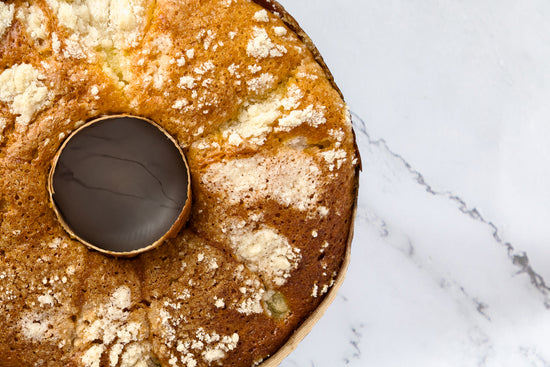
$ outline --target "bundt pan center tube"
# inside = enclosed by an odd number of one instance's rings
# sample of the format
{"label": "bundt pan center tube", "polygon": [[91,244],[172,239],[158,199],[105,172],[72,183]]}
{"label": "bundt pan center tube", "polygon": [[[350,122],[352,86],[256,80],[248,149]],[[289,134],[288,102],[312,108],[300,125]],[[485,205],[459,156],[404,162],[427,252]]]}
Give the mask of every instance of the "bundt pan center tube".
{"label": "bundt pan center tube", "polygon": [[185,156],[178,144],[169,134],[151,120],[125,115],[97,118],[79,128],[65,140],[54,159],[48,181],[48,188],[52,205],[62,225],[70,235],[92,249],[114,256],[131,257],[153,249],[169,238],[174,238],[188,219],[191,208],[191,192],[189,170]]}

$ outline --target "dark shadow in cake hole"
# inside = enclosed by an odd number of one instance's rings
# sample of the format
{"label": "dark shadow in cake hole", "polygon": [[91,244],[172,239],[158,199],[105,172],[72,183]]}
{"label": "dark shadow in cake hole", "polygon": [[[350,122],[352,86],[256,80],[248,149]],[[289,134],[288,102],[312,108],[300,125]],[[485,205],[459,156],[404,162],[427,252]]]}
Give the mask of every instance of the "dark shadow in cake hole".
{"label": "dark shadow in cake hole", "polygon": [[102,117],[85,124],[68,137],[61,147],[53,161],[48,183],[52,205],[62,225],[69,234],[93,249],[116,256],[133,256],[156,247],[167,238],[175,236],[189,216],[191,204],[190,173],[184,154],[175,140],[157,124],[145,118],[123,115]]}

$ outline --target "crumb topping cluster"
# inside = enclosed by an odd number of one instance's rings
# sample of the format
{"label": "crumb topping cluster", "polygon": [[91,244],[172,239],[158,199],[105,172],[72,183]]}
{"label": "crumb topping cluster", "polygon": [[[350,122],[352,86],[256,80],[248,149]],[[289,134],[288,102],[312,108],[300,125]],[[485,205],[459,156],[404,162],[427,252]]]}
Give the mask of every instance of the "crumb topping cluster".
{"label": "crumb topping cluster", "polygon": [[43,82],[45,78],[38,70],[31,65],[27,64],[16,64],[0,73],[0,101],[5,102],[9,104],[12,112],[17,115],[16,124],[25,126],[30,122],[35,113],[44,108],[48,100],[48,89]]}

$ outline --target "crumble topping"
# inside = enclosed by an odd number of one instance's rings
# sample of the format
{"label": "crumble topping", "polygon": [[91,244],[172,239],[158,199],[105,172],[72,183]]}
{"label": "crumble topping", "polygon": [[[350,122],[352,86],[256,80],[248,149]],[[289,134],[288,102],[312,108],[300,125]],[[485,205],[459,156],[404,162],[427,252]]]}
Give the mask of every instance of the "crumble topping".
{"label": "crumble topping", "polygon": [[313,286],[313,287],[312,291],[311,296],[314,298],[318,297],[318,286],[316,282],[315,282]]}
{"label": "crumble topping", "polygon": [[250,65],[248,66],[248,70],[252,73],[256,73],[262,70],[262,67],[256,64],[252,65]]}
{"label": "crumble topping", "polygon": [[[199,35],[198,39],[203,39],[203,46],[205,50],[208,50],[216,36],[216,34],[210,29],[208,29],[205,33],[203,29]],[[214,52],[217,49],[217,45],[214,45],[212,48]]]}
{"label": "crumble topping", "polygon": [[275,80],[272,74],[268,73],[264,73],[259,76],[260,77],[253,78],[247,81],[247,83],[249,90],[253,92],[260,93],[267,91],[273,85]]}
{"label": "crumble topping", "polygon": [[100,360],[101,356],[105,351],[106,347],[103,345],[95,345],[86,351],[81,360],[85,367],[99,367],[100,365]]}
{"label": "crumble topping", "polygon": [[185,57],[183,56],[179,56],[177,60],[176,58],[176,63],[178,67],[181,67],[185,65],[186,63]]}
{"label": "crumble topping", "polygon": [[16,122],[18,125],[25,126],[30,122],[35,113],[39,111],[45,107],[48,101],[48,90],[42,81],[46,78],[35,68],[29,64],[17,64],[5,70],[0,75],[0,101],[9,103],[11,108],[12,113],[17,114]]}
{"label": "crumble topping", "polygon": [[339,169],[342,165],[347,159],[347,154],[345,150],[340,149],[338,150],[331,150],[319,153],[329,165],[329,171],[334,171],[335,168]]}
{"label": "crumble topping", "polygon": [[[235,349],[239,341],[239,336],[236,332],[230,335],[221,335],[214,331],[208,332],[203,328],[199,326],[194,333],[190,333],[177,340],[176,346],[176,350],[179,354],[179,358],[175,353],[171,353],[171,357],[169,360],[169,365],[175,367],[183,366],[188,367],[194,367],[198,364],[197,359],[201,357],[206,362],[209,364],[213,362],[218,361],[226,357],[226,353]],[[169,323],[171,317],[167,312],[163,312],[161,317],[163,318],[163,323]]]}
{"label": "crumble topping", "polygon": [[37,341],[48,340],[54,340],[58,338],[58,336],[53,330],[60,318],[60,315],[54,311],[49,312],[31,312],[26,314],[21,318],[20,325],[21,331],[24,337],[30,340]]}
{"label": "crumble topping", "polygon": [[174,103],[171,107],[175,109],[181,109],[189,105],[190,103],[187,99],[183,98],[175,101]]}
{"label": "crumble topping", "polygon": [[317,208],[319,216],[326,217],[328,215],[329,211],[330,210],[326,207],[324,206],[320,206]]}
{"label": "crumble topping", "polygon": [[219,298],[215,296],[214,298],[215,302],[215,307],[220,308],[226,307],[225,306],[225,302],[223,298]]}
{"label": "crumble topping", "polygon": [[55,302],[55,301],[51,294],[51,290],[49,290],[50,293],[42,295],[38,297],[38,301],[42,306],[46,305],[53,306]]}
{"label": "crumble topping", "polygon": [[119,0],[91,2],[84,0],[67,1],[63,0],[45,0],[61,24],[73,33],[72,41],[80,44],[84,47],[90,49],[99,47],[106,49],[114,48],[124,50],[138,45],[146,20],[144,2],[139,0]]}
{"label": "crumble topping", "polygon": [[287,33],[287,29],[285,27],[281,26],[277,26],[273,27],[274,34],[280,37],[285,36]]}
{"label": "crumble topping", "polygon": [[314,127],[317,127],[322,124],[326,123],[326,119],[324,116],[323,108],[316,108],[312,105],[308,105],[305,109],[301,110],[294,110],[290,112],[290,114],[280,119],[278,127],[275,129],[278,131],[289,131],[294,128],[303,124],[306,123]]}
{"label": "crumble topping", "polygon": [[279,152],[275,155],[265,157],[258,155],[253,157],[230,160],[214,163],[207,168],[200,179],[203,186],[222,196],[230,204],[234,205],[243,202],[246,207],[261,200],[271,199],[286,207],[290,206],[298,210],[303,211],[316,208],[318,198],[321,192],[321,171],[313,159],[307,154],[289,150]]}
{"label": "crumble topping", "polygon": [[228,67],[228,70],[231,75],[237,77],[235,78],[240,78],[240,76],[237,72],[237,70],[240,66],[234,63]]}
{"label": "crumble topping", "polygon": [[178,87],[180,88],[189,89],[193,89],[195,86],[195,78],[191,76],[182,76],[179,81]]}
{"label": "crumble topping", "polygon": [[262,286],[262,285],[258,279],[246,279],[243,286],[238,289],[243,296],[242,300],[233,300],[233,301],[229,308],[236,309],[236,311],[242,314],[248,315],[255,314],[259,314],[264,312],[262,301],[265,291]]}
{"label": "crumble topping", "polygon": [[[49,32],[47,28],[47,20],[43,12],[39,6],[35,5],[28,6],[28,3],[27,5],[18,9],[16,16],[18,20],[24,24],[27,32],[35,41],[40,40],[45,40],[49,36]],[[0,37],[2,32],[0,30]]]}
{"label": "crumble topping", "polygon": [[245,261],[250,270],[260,273],[272,281],[277,285],[283,285],[290,275],[290,271],[297,268],[301,257],[299,249],[293,248],[285,237],[277,233],[274,229],[264,225],[261,229],[252,230],[245,228],[241,230],[237,229],[233,230],[229,235],[232,246],[238,256]]}
{"label": "crumble topping", "polygon": [[87,367],[99,366],[104,353],[109,351],[108,358],[112,367],[116,366],[121,359],[121,364],[130,367],[137,366],[149,356],[151,345],[147,342],[142,341],[138,342],[140,332],[143,327],[141,323],[129,320],[131,313],[129,309],[132,305],[131,290],[124,285],[115,290],[107,302],[96,308],[85,310],[82,318],[77,325],[77,337],[74,343],[76,347],[88,347],[82,357],[83,364]]}
{"label": "crumble topping", "polygon": [[13,19],[15,11],[14,8],[14,4],[7,4],[3,2],[0,2],[0,37],[2,37],[6,30],[11,26]]}
{"label": "crumble topping", "polygon": [[235,121],[230,122],[222,127],[224,137],[228,139],[229,144],[235,145],[239,145],[245,140],[253,144],[260,145],[264,144],[268,134],[272,129],[271,125],[281,116],[280,103],[275,97],[271,97],[262,102],[248,105],[246,103]]}
{"label": "crumble topping", "polygon": [[53,32],[52,35],[52,49],[54,53],[54,54],[58,55],[60,53],[61,43],[57,34],[58,33]]}
{"label": "crumble topping", "polygon": [[[238,115],[236,120],[227,122],[220,127],[223,132],[223,136],[229,144],[238,146],[245,141],[250,144],[261,145],[265,143],[268,134],[274,130],[273,126],[277,120],[280,126],[282,120],[285,124],[292,124],[294,128],[304,122],[313,121],[321,122],[324,117],[323,112],[302,113],[303,119],[297,120],[290,110],[299,106],[304,95],[296,84],[292,84],[284,91],[277,90],[271,93],[262,102],[245,102]],[[248,84],[254,88],[255,78]],[[285,131],[292,129],[288,126],[284,127]],[[282,127],[276,127],[275,130],[280,130]],[[236,70],[237,66],[232,69]]]}
{"label": "crumble topping", "polygon": [[253,19],[259,22],[269,22],[269,19],[268,12],[264,9],[258,11],[254,14]]}
{"label": "crumble topping", "polygon": [[209,71],[213,70],[215,68],[214,64],[210,61],[206,61],[208,62],[205,62],[199,66],[195,68],[194,67],[194,72],[200,75],[202,75]]}
{"label": "crumble topping", "polygon": [[268,35],[265,29],[257,27],[253,27],[253,37],[249,41],[247,45],[247,54],[250,56],[258,59],[270,57],[280,57],[287,53],[287,49],[283,46],[274,43]]}

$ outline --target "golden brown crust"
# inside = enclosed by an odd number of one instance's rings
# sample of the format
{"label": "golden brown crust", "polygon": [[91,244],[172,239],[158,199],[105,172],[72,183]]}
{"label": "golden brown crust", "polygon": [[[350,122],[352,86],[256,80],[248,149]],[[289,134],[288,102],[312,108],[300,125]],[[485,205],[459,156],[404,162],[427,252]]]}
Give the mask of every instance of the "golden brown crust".
{"label": "golden brown crust", "polygon": [[331,82],[333,88],[339,93],[341,98],[344,99],[344,96],[336,83],[333,76],[325,62],[321,54],[309,36],[301,27],[294,17],[279,3],[273,0],[253,0],[254,2],[268,10],[280,18],[301,40],[312,54],[317,63],[322,67],[327,79]]}
{"label": "golden brown crust", "polygon": [[[312,42],[280,5],[271,1],[218,0],[152,1],[129,0],[137,17],[101,23],[99,16],[85,21],[86,1],[80,0],[69,6],[61,0],[13,1],[0,4],[0,82],[0,160],[0,314],[6,321],[0,333],[0,361],[7,366],[43,364],[53,366],[205,366],[210,365],[249,366],[274,354],[321,302],[340,273],[348,247],[357,192],[358,154],[346,105]],[[118,113],[150,117],[174,136],[186,153],[192,177],[194,203],[188,225],[175,239],[132,259],[114,259],[89,250],[67,236],[50,207],[46,187],[50,164],[65,137],[91,118]],[[42,15],[44,22],[32,23]]]}

